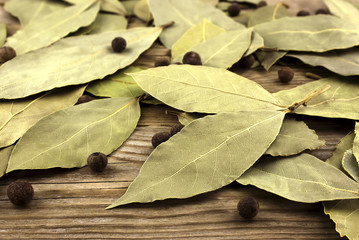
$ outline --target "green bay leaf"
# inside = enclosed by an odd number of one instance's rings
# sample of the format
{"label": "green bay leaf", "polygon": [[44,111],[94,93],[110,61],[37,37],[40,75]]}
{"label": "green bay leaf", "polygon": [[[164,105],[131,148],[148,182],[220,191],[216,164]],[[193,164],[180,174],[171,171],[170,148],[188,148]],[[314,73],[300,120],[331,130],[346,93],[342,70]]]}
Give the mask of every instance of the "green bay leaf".
{"label": "green bay leaf", "polygon": [[359,165],[352,151],[353,150],[347,150],[344,155],[342,161],[343,168],[355,181],[359,182]]}
{"label": "green bay leaf", "polygon": [[353,148],[353,144],[354,138],[355,137],[354,132],[351,132],[344,137],[343,137],[337,145],[331,157],[325,161],[329,164],[332,165],[340,170],[344,172],[344,170],[342,166],[342,160],[344,155],[346,151],[351,149]]}
{"label": "green bay leaf", "polygon": [[[182,129],[179,133],[173,136],[167,141],[159,145],[150,155],[142,167],[139,174],[129,187],[125,194],[111,205],[108,208],[135,202],[150,202],[170,198],[187,198],[202,193],[215,190],[230,183],[236,179],[260,157],[274,140],[278,133],[284,117],[284,113],[276,111],[262,111],[250,112],[223,113],[208,116],[193,121]],[[264,130],[267,134],[262,134]]]}
{"label": "green bay leaf", "polygon": [[16,145],[11,155],[6,172],[22,169],[45,169],[57,167],[66,168],[81,167],[87,165],[87,157],[94,152],[101,152],[105,154],[109,154],[119,147],[130,135],[134,130],[140,116],[140,111],[138,99],[134,98],[111,98],[107,99],[95,100],[56,112],[42,119],[26,132]]}
{"label": "green bay leaf", "polygon": [[[252,31],[249,29],[244,29],[242,30],[236,30],[228,31],[219,35],[213,37],[209,39],[204,42],[194,46],[187,50],[197,52],[201,56],[202,64],[208,66],[226,69],[230,67],[240,59],[246,52],[249,47],[251,40]],[[184,53],[172,61],[177,62],[182,62],[183,57]]]}
{"label": "green bay leaf", "polygon": [[311,155],[304,153],[298,156],[279,158],[264,158],[260,160],[242,175],[237,181],[242,184],[246,185],[250,184],[288,199],[294,201],[310,203],[329,200],[348,199],[352,199],[359,198],[359,184],[348,177],[341,171],[329,164],[322,161]]}
{"label": "green bay leaf", "polygon": [[294,119],[285,119],[278,135],[276,139],[268,149],[265,153],[274,156],[288,156],[292,155],[297,154],[307,149],[313,150],[325,145],[325,141],[319,140],[318,136],[315,131],[311,129],[302,121],[298,121]]}
{"label": "green bay leaf", "polygon": [[5,175],[9,159],[12,151],[14,147],[14,145],[4,148],[0,148],[0,176],[1,178],[4,174]]}
{"label": "green bay leaf", "polygon": [[171,55],[173,60],[186,53],[190,49],[195,46],[206,41],[211,38],[225,32],[226,31],[222,28],[216,25],[211,23],[208,19],[204,18],[201,22],[195,25],[194,25],[185,32],[172,46],[171,51]]}
{"label": "green bay leaf", "polygon": [[112,75],[108,76],[103,79],[95,81],[90,83],[86,89],[86,91],[96,96],[107,97],[138,97],[145,93],[136,83],[131,76],[127,75],[127,73],[133,73],[138,72],[144,69],[134,66],[130,66]]}
{"label": "green bay leaf", "polygon": [[224,69],[201,66],[185,65],[172,65],[164,67],[159,67],[135,73],[130,74],[141,88],[152,96],[164,103],[175,108],[188,112],[214,113],[223,112],[243,111],[246,110],[250,111],[265,110],[281,110],[282,108],[274,97],[267,91],[258,84],[245,78]]}
{"label": "green bay leaf", "polygon": [[[123,31],[108,32],[97,34],[73,37],[64,39],[47,48],[41,49],[15,58],[1,66],[0,71],[0,98],[12,99],[24,97],[55,88],[70,85],[86,83],[96,79],[101,79],[106,76],[112,74],[118,70],[128,66],[136,60],[140,54],[151,46],[161,32],[162,28],[135,28]],[[111,41],[118,36],[123,37],[127,42],[126,50],[120,53],[114,52],[111,47]]]}
{"label": "green bay leaf", "polygon": [[23,28],[7,39],[6,45],[13,47],[16,51],[17,55],[21,55],[40,48],[48,46],[69,34],[69,33],[77,30],[81,27],[91,24],[95,19],[99,10],[99,3],[94,3],[94,0],[93,0],[86,3],[68,7],[54,12],[37,19],[36,21],[32,21]]}
{"label": "green bay leaf", "polygon": [[315,90],[322,88],[328,85],[332,87],[320,95],[315,97],[305,106],[301,106],[294,111],[294,113],[299,114],[332,118],[345,118],[357,120],[359,119],[359,85],[356,79],[340,77],[334,78],[328,78],[322,79],[298,86],[292,89],[280,91],[273,94],[283,105],[290,105],[294,102],[299,101],[306,97],[307,95]]}
{"label": "green bay leaf", "polygon": [[359,9],[355,7],[355,6],[352,2],[344,0],[324,0],[324,2],[327,6],[329,9],[330,13],[341,18],[354,23],[358,25],[359,27],[359,18],[358,20],[359,13]]}
{"label": "green bay leaf", "polygon": [[236,22],[227,16],[220,10],[210,6],[197,0],[183,0],[179,1],[175,0],[149,0],[150,9],[154,18],[155,25],[158,26],[174,21],[175,23],[173,26],[164,30],[160,37],[161,41],[167,48],[171,48],[174,43],[190,28],[206,18],[214,24],[227,30],[231,30],[244,28],[244,26]]}
{"label": "green bay leaf", "polygon": [[0,100],[0,148],[8,146],[12,144],[17,140],[33,125],[42,118],[57,111],[74,105],[82,94],[85,88],[84,86],[78,87],[56,89],[46,93],[22,99],[10,100]]}
{"label": "green bay leaf", "polygon": [[[320,14],[320,15],[301,17],[286,17],[254,26],[254,31],[258,32],[264,39],[265,47],[276,48],[282,50],[308,51],[317,52],[323,52],[335,49],[344,49],[359,45],[359,26],[334,16]],[[300,39],[300,41],[295,41],[296,39]]]}

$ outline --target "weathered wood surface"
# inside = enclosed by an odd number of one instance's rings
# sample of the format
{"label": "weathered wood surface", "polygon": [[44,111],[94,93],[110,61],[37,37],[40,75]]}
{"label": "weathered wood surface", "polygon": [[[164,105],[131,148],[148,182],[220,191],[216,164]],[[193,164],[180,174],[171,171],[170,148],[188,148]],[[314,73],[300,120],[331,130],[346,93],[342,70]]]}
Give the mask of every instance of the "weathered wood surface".
{"label": "weathered wood surface", "polygon": [[[166,106],[155,106],[142,104],[142,115],[138,126],[132,135],[109,159],[109,164],[103,173],[93,174],[88,167],[68,170],[56,169],[41,171],[20,171],[12,173],[0,179],[0,239],[181,239],[301,239],[305,240],[320,239],[341,239],[335,228],[334,223],[325,215],[321,204],[307,204],[292,202],[253,187],[245,187],[234,184],[219,190],[183,200],[168,200],[147,204],[134,204],[105,211],[105,207],[123,194],[152,150],[151,139],[154,133],[169,130],[171,126],[178,122],[175,115],[165,115],[166,110],[177,111]],[[311,153],[324,160],[330,156],[340,138],[353,128],[354,121],[296,116],[301,120],[305,120],[310,127],[316,130],[321,139],[326,140],[326,146]],[[259,69],[251,70],[237,69],[236,72],[257,82],[272,92],[293,87],[313,80],[305,78],[305,72],[313,72],[324,76],[330,74],[326,69],[301,66],[293,66],[296,72],[294,80],[289,84],[281,84],[277,78],[277,71],[280,66],[275,66],[268,72]],[[7,184],[17,179],[26,179],[32,183],[35,191],[34,199],[27,208],[15,208],[8,200],[6,194]],[[261,210],[255,220],[247,221],[238,216],[236,205],[241,196],[255,196],[259,201]],[[155,56],[169,54],[168,50],[156,44],[143,55],[137,64],[152,67]]]}

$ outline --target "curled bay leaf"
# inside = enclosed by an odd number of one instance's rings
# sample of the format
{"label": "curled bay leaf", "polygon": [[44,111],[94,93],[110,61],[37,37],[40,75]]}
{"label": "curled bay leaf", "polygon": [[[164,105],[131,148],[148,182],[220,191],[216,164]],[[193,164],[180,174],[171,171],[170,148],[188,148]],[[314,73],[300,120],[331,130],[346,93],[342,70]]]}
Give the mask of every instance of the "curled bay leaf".
{"label": "curled bay leaf", "polygon": [[90,83],[86,89],[86,91],[96,96],[107,97],[138,97],[145,93],[136,83],[131,76],[127,75],[127,73],[134,73],[140,71],[144,69],[134,66],[130,66],[112,75],[108,76],[103,79],[95,81]]}
{"label": "curled bay leaf", "polygon": [[93,0],[82,4],[80,4],[64,8],[30,22],[22,29],[18,31],[12,36],[7,39],[6,45],[13,47],[16,51],[17,55],[21,55],[26,53],[49,45],[57,41],[71,32],[75,31],[81,27],[91,24],[95,19],[99,10],[99,3]]}
{"label": "curled bay leaf", "polygon": [[226,70],[222,69],[202,66],[182,65],[171,65],[164,67],[159,67],[135,73],[130,74],[141,88],[152,96],[164,103],[175,108],[188,112],[212,113],[225,112],[242,111],[246,110],[250,111],[265,110],[278,110],[282,109],[275,98],[267,91],[258,84],[245,78]]}
{"label": "curled bay leaf", "polygon": [[204,18],[201,22],[189,28],[172,46],[171,51],[171,55],[173,60],[186,53],[190,49],[195,46],[206,41],[211,38],[225,32],[226,31],[222,28],[216,25],[211,23],[208,19]]}
{"label": "curled bay leaf", "polygon": [[[24,55],[18,56],[10,61],[3,64],[0,70],[0,98],[12,99],[24,97],[55,88],[70,85],[86,83],[96,79],[100,79],[117,71],[133,63],[143,51],[147,50],[157,38],[161,32],[162,28],[135,28],[123,31],[107,32],[97,34],[80,36],[63,39],[48,48],[40,49]],[[126,50],[120,53],[114,52],[111,47],[111,41],[118,36],[125,38],[127,42]]]}
{"label": "curled bay leaf", "polygon": [[6,172],[23,169],[45,169],[57,167],[66,168],[81,167],[87,165],[87,157],[94,152],[101,152],[108,155],[121,145],[130,135],[134,130],[140,116],[140,111],[138,99],[134,98],[110,98],[108,99],[95,100],[62,110],[54,113],[42,119],[27,131],[16,145],[11,155]]}
{"label": "curled bay leaf", "polygon": [[17,140],[33,125],[42,118],[57,111],[74,105],[82,94],[85,88],[84,86],[78,86],[80,87],[55,89],[47,93],[29,97],[24,99],[8,100],[0,100],[0,148],[8,146],[12,144]]}
{"label": "curled bay leaf", "polygon": [[314,66],[322,66],[333,72],[337,73],[344,76],[359,75],[359,48],[351,48],[349,49],[339,50],[335,50],[323,53],[317,54],[319,53],[289,53],[287,56],[296,58],[309,65]]}
{"label": "curled bay leaf", "polygon": [[[254,31],[258,32],[264,39],[265,46],[282,50],[308,51],[317,52],[323,52],[335,49],[344,49],[359,45],[359,26],[350,22],[346,21],[334,16],[320,14],[320,15],[301,17],[286,17],[254,26]],[[300,41],[293,41],[296,39],[300,39]]]}
{"label": "curled bay leaf", "polygon": [[351,21],[356,24],[359,25],[359,18],[358,20],[359,13],[359,9],[355,7],[355,6],[352,2],[344,0],[324,0],[324,2],[327,6],[328,7],[331,14],[332,14],[348,21]]}
{"label": "curled bay leaf", "polygon": [[353,148],[353,144],[354,138],[355,137],[354,132],[351,132],[344,137],[343,137],[337,145],[331,157],[325,161],[329,164],[332,165],[340,170],[344,172],[344,170],[342,166],[342,160],[344,155],[346,151],[351,149]]}
{"label": "curled bay leaf", "polygon": [[359,182],[359,165],[352,151],[353,150],[347,150],[344,155],[342,161],[343,168],[352,178],[358,182]]}
{"label": "curled bay leaf", "polygon": [[156,26],[160,26],[171,21],[175,22],[174,26],[171,27],[164,30],[160,37],[161,41],[167,48],[171,48],[174,43],[178,39],[190,28],[195,25],[203,19],[206,18],[214,24],[227,30],[231,30],[244,28],[244,26],[236,22],[227,16],[220,10],[210,6],[197,0],[183,0],[179,1],[175,0],[148,0],[150,7]]}
{"label": "curled bay leaf", "polygon": [[330,118],[345,118],[357,120],[359,119],[359,84],[355,81],[358,79],[340,77],[334,78],[328,78],[322,79],[301,85],[292,89],[280,91],[273,94],[283,105],[290,105],[295,102],[304,98],[311,92],[316,89],[322,88],[327,85],[331,86],[330,89],[312,99],[306,106],[301,106],[294,111],[296,114],[300,114],[325,117]]}
{"label": "curled bay leaf", "polygon": [[359,124],[357,121],[355,125],[355,131],[354,129],[355,136],[353,142],[353,153],[358,162],[359,162]]}
{"label": "curled bay leaf", "polygon": [[336,231],[339,232],[341,237],[347,236],[350,240],[359,240],[359,230],[358,226],[359,220],[359,200],[355,199],[356,200],[345,200],[337,201],[323,202],[325,214],[329,215],[331,219],[335,222],[336,226]]}
{"label": "curled bay leaf", "polygon": [[[150,202],[170,198],[187,198],[202,193],[215,190],[230,183],[236,179],[260,157],[274,140],[278,133],[284,117],[284,113],[277,111],[262,111],[250,112],[223,113],[208,116],[193,121],[167,141],[159,145],[151,154],[143,165],[137,178],[133,181],[124,195],[107,208],[111,208],[134,202]],[[267,134],[262,134],[264,130]]]}
{"label": "curled bay leaf", "polygon": [[[230,67],[240,59],[246,52],[249,47],[251,40],[252,31],[249,29],[243,29],[241,30],[236,30],[228,31],[224,33],[220,34],[209,39],[204,42],[194,46],[188,50],[196,52],[201,55],[202,65],[226,69]],[[184,53],[172,61],[176,62],[182,62]]]}
{"label": "curled bay leaf", "polygon": [[348,199],[352,199],[359,198],[359,184],[348,177],[341,171],[329,164],[322,161],[311,155],[304,153],[298,156],[279,158],[264,158],[260,160],[242,175],[237,181],[242,184],[246,185],[250,184],[288,199],[294,201],[310,203],[329,200]]}
{"label": "curled bay leaf", "polygon": [[14,147],[14,145],[4,148],[0,148],[0,176],[1,178],[4,174],[5,175],[9,159],[12,151]]}
{"label": "curled bay leaf", "polygon": [[297,154],[307,149],[313,150],[325,145],[325,141],[319,140],[318,136],[315,131],[310,129],[303,121],[297,121],[294,119],[285,119],[278,135],[276,139],[268,149],[265,153],[274,156],[288,156],[292,155]]}
{"label": "curled bay leaf", "polygon": [[275,5],[270,5],[259,8],[256,10],[251,14],[250,15],[248,23],[248,27],[252,27],[259,24],[268,22],[285,17],[291,16],[291,13],[284,7],[282,3],[278,3]]}

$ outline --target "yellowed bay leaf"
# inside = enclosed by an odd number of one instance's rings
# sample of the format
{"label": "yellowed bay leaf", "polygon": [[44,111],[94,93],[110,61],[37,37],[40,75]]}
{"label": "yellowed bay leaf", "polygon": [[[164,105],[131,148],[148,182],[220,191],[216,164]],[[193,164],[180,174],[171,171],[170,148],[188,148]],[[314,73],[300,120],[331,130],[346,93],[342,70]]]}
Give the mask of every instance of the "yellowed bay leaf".
{"label": "yellowed bay leaf", "polygon": [[148,0],[139,0],[135,5],[133,10],[135,15],[142,20],[146,22],[148,22],[152,19],[152,15],[149,8]]}
{"label": "yellowed bay leaf", "polygon": [[18,31],[12,36],[7,39],[6,45],[10,46],[16,50],[17,55],[21,55],[40,48],[48,46],[53,43],[64,37],[70,33],[75,31],[81,27],[91,24],[95,19],[99,10],[99,4],[93,0],[86,3],[73,6],[70,6],[38,18],[28,24],[22,29]]}
{"label": "yellowed bay leaf", "polygon": [[170,66],[154,68],[139,72],[130,74],[141,88],[152,96],[164,103],[175,108],[188,112],[216,113],[221,112],[247,111],[268,110],[279,110],[283,109],[272,95],[258,84],[245,78],[224,69],[201,66],[185,65],[170,65]]}
{"label": "yellowed bay leaf", "polygon": [[[284,117],[284,113],[277,111],[260,111],[250,112],[223,113],[208,116],[193,121],[186,126],[178,133],[165,142],[159,145],[151,154],[143,165],[137,178],[133,181],[124,195],[107,208],[111,208],[134,202],[150,202],[170,198],[185,198],[220,188],[234,181],[260,157],[274,140],[278,133]],[[262,134],[264,130],[267,134]]]}
{"label": "yellowed bay leaf", "polygon": [[81,167],[87,165],[87,157],[94,152],[102,152],[108,155],[121,145],[130,135],[134,130],[137,124],[140,114],[139,101],[135,98],[109,98],[107,99],[95,100],[62,110],[54,113],[42,119],[26,132],[16,145],[11,155],[8,165],[7,172],[22,169],[45,169],[57,167],[66,168]]}
{"label": "yellowed bay leaf", "polygon": [[348,199],[352,199],[359,198],[359,183],[354,181],[339,170],[331,165],[322,161],[311,155],[304,153],[298,156],[279,158],[265,158],[261,159],[241,176],[237,181],[242,184],[246,185],[250,184],[267,191],[271,192],[288,199],[294,201],[310,203],[329,200]]}
{"label": "yellowed bay leaf", "polygon": [[[24,97],[55,88],[70,85],[81,84],[105,77],[129,65],[135,61],[141,53],[149,48],[158,37],[161,32],[162,28],[136,28],[123,31],[107,32],[98,34],[73,37],[64,39],[47,48],[41,49],[15,58],[1,66],[0,71],[0,98],[12,99]],[[123,37],[127,42],[126,50],[120,53],[114,52],[111,47],[111,41],[118,36]]]}
{"label": "yellowed bay leaf", "polygon": [[56,89],[46,93],[37,95],[22,99],[12,100],[0,100],[0,148],[11,145],[17,140],[32,126],[40,119],[54,112],[74,105],[82,94],[85,88],[84,86],[79,86],[77,87]]}

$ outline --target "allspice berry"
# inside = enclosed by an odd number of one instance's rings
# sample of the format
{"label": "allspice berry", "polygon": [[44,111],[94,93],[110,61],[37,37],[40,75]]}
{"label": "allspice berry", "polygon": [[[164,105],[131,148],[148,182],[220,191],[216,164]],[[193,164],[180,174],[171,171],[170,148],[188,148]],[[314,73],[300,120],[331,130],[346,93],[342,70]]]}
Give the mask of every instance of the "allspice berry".
{"label": "allspice berry", "polygon": [[240,200],[237,205],[237,208],[240,216],[246,219],[250,219],[253,218],[258,214],[259,210],[259,204],[257,200],[253,197],[245,197],[241,199]]}
{"label": "allspice berry", "polygon": [[281,82],[286,83],[290,82],[293,78],[294,76],[294,72],[291,68],[287,67],[283,67],[279,70],[278,71],[278,77]]}
{"label": "allspice berry", "polygon": [[90,154],[88,157],[87,162],[92,171],[97,172],[102,172],[105,168],[107,165],[108,161],[107,157],[104,153],[98,152],[97,152]]}
{"label": "allspice berry", "polygon": [[24,206],[29,203],[32,199],[34,194],[34,191],[32,186],[28,181],[18,180],[9,184],[8,188],[7,189],[7,194],[10,201],[15,205],[20,206]]}
{"label": "allspice berry", "polygon": [[170,58],[167,56],[157,56],[155,60],[155,67],[163,66],[167,66],[170,65]]}
{"label": "allspice berry", "polygon": [[153,134],[152,141],[152,146],[155,148],[162,143],[168,140],[171,136],[172,135],[168,132],[162,132],[158,133],[157,132],[154,136]]}
{"label": "allspice berry", "polygon": [[121,52],[126,48],[127,44],[125,39],[121,37],[117,37],[112,40],[112,47],[114,52]]}
{"label": "allspice berry", "polygon": [[172,136],[179,132],[184,126],[185,125],[179,124],[175,124],[177,125],[173,125],[170,131],[171,136]]}
{"label": "allspice berry", "polygon": [[310,14],[308,11],[304,10],[300,10],[297,14],[297,16],[309,16]]}
{"label": "allspice berry", "polygon": [[229,5],[227,9],[229,16],[234,17],[239,15],[241,9],[239,4],[237,3],[231,3],[233,4]]}
{"label": "allspice berry", "polygon": [[193,51],[191,51],[187,52],[184,56],[182,61],[184,63],[182,64],[198,65],[202,65],[201,58],[199,54]]}
{"label": "allspice berry", "polygon": [[83,96],[82,94],[82,96],[78,98],[78,100],[75,105],[76,105],[92,101],[93,99],[94,101],[94,97],[93,97],[89,95],[84,94]]}
{"label": "allspice berry", "polygon": [[12,47],[4,46],[6,47],[1,47],[0,50],[0,64],[2,64],[14,58],[15,56],[16,58],[16,52]]}
{"label": "allspice berry", "polygon": [[266,1],[261,1],[257,4],[257,8],[260,8],[268,5]]}
{"label": "allspice berry", "polygon": [[330,14],[330,11],[329,10],[324,8],[321,8],[319,9],[314,13],[318,15],[319,14]]}
{"label": "allspice berry", "polygon": [[238,66],[244,68],[249,68],[253,65],[255,61],[255,57],[251,54],[252,55],[249,55],[240,59],[238,63]]}

